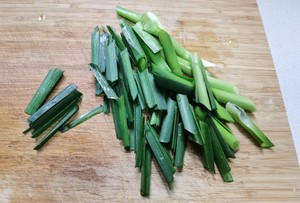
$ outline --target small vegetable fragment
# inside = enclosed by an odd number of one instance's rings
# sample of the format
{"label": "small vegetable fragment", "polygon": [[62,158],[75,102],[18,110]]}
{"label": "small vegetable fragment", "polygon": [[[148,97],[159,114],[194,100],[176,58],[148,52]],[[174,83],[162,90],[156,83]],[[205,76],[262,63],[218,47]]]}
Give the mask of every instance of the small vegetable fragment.
{"label": "small vegetable fragment", "polygon": [[214,130],[211,130],[211,134],[213,150],[214,159],[218,169],[222,177],[224,182],[232,182],[233,180],[231,173],[231,169],[229,165],[226,157],[224,153],[217,137],[214,132]]}
{"label": "small vegetable fragment", "polygon": [[125,18],[131,21],[137,23],[135,22],[139,22],[143,19],[141,19],[142,15],[130,10],[124,8],[119,6],[117,6],[115,10],[116,10],[116,13],[124,18]]}
{"label": "small vegetable fragment", "polygon": [[103,75],[101,73],[97,66],[93,64],[90,64],[90,68],[92,71],[97,80],[101,86],[106,95],[109,99],[113,99],[117,100],[118,98],[116,94],[112,88],[110,87],[107,81]]}
{"label": "small vegetable fragment", "polygon": [[134,105],[134,129],[136,146],[135,151],[136,155],[135,156],[135,167],[141,167],[145,141],[144,132],[144,115],[142,115],[142,111],[140,106],[138,105]]}
{"label": "small vegetable fragment", "polygon": [[212,110],[212,108],[209,97],[203,74],[201,68],[199,64],[199,58],[197,54],[195,53],[196,54],[192,55],[190,60],[191,62],[192,69],[193,75],[195,82],[195,101],[198,103],[200,103],[205,106],[208,110]]}
{"label": "small vegetable fragment", "polygon": [[142,24],[140,23],[141,22],[137,23],[133,26],[132,27],[135,32],[144,42],[151,50],[154,54],[155,54],[161,50],[162,48],[160,44],[159,43],[156,38],[147,32],[144,31],[143,28]]}
{"label": "small vegetable fragment", "polygon": [[216,127],[220,133],[224,140],[230,147],[231,149],[235,151],[238,150],[240,144],[236,137],[234,136],[227,126],[226,126],[217,119],[213,117],[212,118],[212,119]]}
{"label": "small vegetable fragment", "polygon": [[123,145],[125,149],[129,149],[130,145],[129,135],[127,122],[126,117],[126,112],[124,96],[120,96],[118,100],[111,100],[112,103],[111,103],[113,114],[113,118],[116,132],[117,138],[123,140]]}
{"label": "small vegetable fragment", "polygon": [[160,86],[175,93],[184,94],[189,95],[193,93],[194,87],[193,83],[182,78],[170,72],[163,69],[162,69],[154,64],[152,64],[152,71],[154,78],[155,82]]}
{"label": "small vegetable fragment", "polygon": [[228,102],[234,103],[235,104],[248,111],[252,112],[256,111],[256,107],[254,103],[249,99],[246,97],[232,93],[217,89],[213,88],[211,88],[212,91],[215,97],[218,102],[226,104]]}
{"label": "small vegetable fragment", "polygon": [[260,147],[265,148],[269,148],[275,146],[256,125],[247,115],[245,111],[240,107],[236,105],[229,102],[229,103],[226,104],[226,108],[236,122],[240,124],[253,138],[258,144]]}
{"label": "small vegetable fragment", "polygon": [[78,106],[76,105],[59,121],[51,131],[44,136],[34,148],[34,150],[38,150],[52,137],[53,137],[56,132],[58,132],[61,127],[78,111]]}
{"label": "small vegetable fragment", "polygon": [[164,30],[160,30],[159,35],[158,35],[166,57],[166,60],[173,73],[179,74],[182,75],[182,72],[180,67],[178,63],[177,57],[175,51],[170,35],[165,31]]}
{"label": "small vegetable fragment", "polygon": [[141,170],[141,179],[140,194],[143,196],[148,196],[150,193],[150,186],[151,168],[151,152],[149,148],[149,146],[144,143],[143,144],[145,145],[143,154],[143,158]]}
{"label": "small vegetable fragment", "polygon": [[118,79],[117,59],[117,53],[115,41],[114,39],[112,42],[108,44],[106,51],[105,58],[106,69],[105,74],[107,81],[110,81],[108,82],[113,83],[117,81]]}
{"label": "small vegetable fragment", "polygon": [[233,118],[231,116],[226,109],[222,106],[215,100],[216,105],[217,109],[215,110],[215,114],[217,118],[227,122],[234,122]]}
{"label": "small vegetable fragment", "polygon": [[183,166],[184,157],[185,145],[185,141],[183,131],[183,127],[181,121],[179,124],[178,122],[178,127],[176,145],[175,158],[174,162],[174,166],[181,169]]}
{"label": "small vegetable fragment", "polygon": [[124,42],[130,54],[134,61],[137,65],[140,71],[142,71],[146,69],[147,67],[147,58],[144,51],[139,42],[137,38],[134,33],[134,32],[130,26],[123,26],[122,29],[121,35]]}
{"label": "small vegetable fragment", "polygon": [[186,95],[178,94],[177,94],[176,98],[179,109],[180,114],[183,124],[184,129],[193,135],[189,137],[190,139],[200,145],[203,145],[203,141],[199,131],[197,125],[195,118],[194,113],[191,108],[187,97]]}
{"label": "small vegetable fragment", "polygon": [[149,122],[147,120],[145,127],[145,136],[148,143],[154,155],[157,162],[160,167],[165,178],[168,183],[169,183],[173,182],[174,178],[173,174],[175,171],[174,167],[173,167],[169,157],[168,156],[164,150],[158,139],[158,137],[153,128],[151,127]]}
{"label": "small vegetable fragment", "polygon": [[126,48],[124,44],[124,43],[121,38],[115,31],[113,27],[109,26],[107,26],[107,28],[109,31],[113,39],[115,40],[116,44],[120,51],[122,51]]}
{"label": "small vegetable fragment", "polygon": [[76,119],[72,121],[66,125],[61,129],[61,132],[65,132],[71,129],[91,118],[94,116],[103,112],[103,107],[102,105],[98,105],[98,106],[86,113],[82,115]]}
{"label": "small vegetable fragment", "polygon": [[[235,158],[235,156],[233,152],[222,136],[219,130],[213,121],[213,119],[212,115],[208,113],[205,120],[212,128],[214,132],[224,153],[227,159],[228,158]],[[233,138],[235,137],[229,137],[232,139],[228,139],[232,145],[233,146],[236,144],[233,142],[237,141]]]}
{"label": "small vegetable fragment", "polygon": [[164,118],[162,122],[162,124],[159,138],[160,142],[165,143],[169,143],[171,139],[172,132],[171,128],[172,129],[175,116],[175,112],[176,102],[169,97],[169,98],[167,102],[167,113]]}
{"label": "small vegetable fragment", "polygon": [[205,143],[203,147],[203,164],[205,168],[209,171],[213,173],[215,173],[214,160],[214,156],[212,140],[212,136],[211,132],[212,128],[206,123],[201,121],[198,122],[201,122],[201,126],[204,132],[203,135],[204,141]]}
{"label": "small vegetable fragment", "polygon": [[156,104],[154,93],[154,91],[151,84],[150,77],[149,78],[150,73],[149,73],[148,69],[143,70],[145,71],[139,72],[138,71],[138,76],[140,81],[141,87],[146,103],[149,108],[154,108]]}
{"label": "small vegetable fragment", "polygon": [[128,85],[131,97],[132,100],[135,100],[138,94],[138,91],[137,86],[134,79],[133,72],[131,66],[130,60],[129,58],[129,54],[126,48],[124,50],[120,52],[119,56],[119,60],[120,66],[124,76],[124,79],[127,87]]}
{"label": "small vegetable fragment", "polygon": [[57,83],[60,79],[63,73],[63,72],[61,69],[57,68],[53,70],[50,70],[44,79],[40,86],[37,90],[35,94],[28,105],[25,110],[25,113],[32,115],[41,105],[47,97],[51,92]]}

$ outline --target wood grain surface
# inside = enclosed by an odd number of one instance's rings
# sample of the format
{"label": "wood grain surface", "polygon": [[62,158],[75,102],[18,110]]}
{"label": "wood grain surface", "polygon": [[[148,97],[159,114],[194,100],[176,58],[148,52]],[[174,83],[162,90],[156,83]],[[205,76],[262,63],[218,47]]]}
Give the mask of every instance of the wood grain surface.
{"label": "wood grain surface", "polygon": [[[0,7],[0,202],[139,202],[143,200],[153,202],[230,202],[282,202],[286,201],[295,202],[300,201],[300,173],[288,123],[275,71],[258,9],[255,1],[216,0],[162,1],[122,1],[80,0],[68,1],[52,0],[28,1],[1,0]],[[80,108],[79,114],[87,111],[102,102],[102,98],[94,97],[94,79],[88,67],[90,60],[90,33],[96,25],[112,25],[118,29],[118,19],[114,11],[117,4],[139,12],[152,11],[158,15],[168,31],[178,39],[188,50],[197,52],[204,58],[219,64],[220,68],[212,70],[217,77],[232,82],[240,88],[241,93],[252,99],[257,105],[257,111],[252,116],[255,121],[276,145],[272,150],[263,150],[254,145],[244,131],[233,125],[231,127],[241,143],[240,149],[236,154],[236,159],[230,161],[234,183],[224,183],[218,173],[213,175],[204,170],[199,152],[194,145],[188,145],[183,171],[175,173],[175,182],[170,187],[164,182],[156,164],[153,164],[151,183],[151,194],[149,198],[144,198],[139,195],[140,179],[140,171],[134,168],[134,153],[127,153],[116,139],[111,115],[101,114],[66,133],[57,135],[39,152],[32,150],[37,141],[21,133],[27,126],[24,109],[49,69],[59,67],[65,71],[63,79],[55,89],[53,95],[73,81],[84,95]]]}

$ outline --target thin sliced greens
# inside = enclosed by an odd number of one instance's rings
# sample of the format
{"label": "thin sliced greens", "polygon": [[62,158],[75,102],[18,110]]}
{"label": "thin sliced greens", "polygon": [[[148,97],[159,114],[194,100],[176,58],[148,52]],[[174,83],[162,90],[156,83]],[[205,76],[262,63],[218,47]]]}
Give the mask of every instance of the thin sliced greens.
{"label": "thin sliced greens", "polygon": [[77,105],[73,107],[72,108],[57,124],[56,124],[54,128],[43,137],[34,148],[34,150],[40,150],[44,145],[50,139],[54,136],[56,132],[58,132],[61,127],[78,111],[78,107]]}
{"label": "thin sliced greens", "polygon": [[88,112],[84,114],[67,124],[61,129],[61,132],[65,132],[75,127],[89,119],[98,114],[102,113],[103,111],[103,107],[102,105],[98,105],[98,106],[94,108]]}
{"label": "thin sliced greens", "polygon": [[110,99],[112,99],[117,100],[118,98],[115,92],[114,91],[109,85],[106,79],[101,73],[96,65],[92,64],[90,64],[90,68],[92,71],[97,80],[101,86],[101,87],[105,93],[106,96]]}

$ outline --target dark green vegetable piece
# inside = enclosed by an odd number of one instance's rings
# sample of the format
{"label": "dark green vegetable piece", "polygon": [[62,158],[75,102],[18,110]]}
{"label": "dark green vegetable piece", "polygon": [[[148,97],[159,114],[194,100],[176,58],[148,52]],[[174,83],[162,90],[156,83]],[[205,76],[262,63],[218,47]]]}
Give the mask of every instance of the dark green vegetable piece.
{"label": "dark green vegetable piece", "polygon": [[101,86],[105,93],[108,98],[108,99],[112,99],[117,100],[118,98],[115,92],[114,91],[109,85],[107,81],[103,75],[101,73],[99,69],[96,65],[92,64],[90,64],[90,68],[92,71],[97,80]]}
{"label": "dark green vegetable piece", "polygon": [[179,94],[178,93],[176,97],[179,110],[180,114],[183,124],[184,129],[194,136],[190,136],[190,139],[200,145],[204,144],[203,143],[203,141],[197,126],[198,125],[195,119],[195,117],[191,107],[190,106],[188,99],[186,95]]}
{"label": "dark green vegetable piece", "polygon": [[135,156],[135,167],[141,167],[145,141],[144,132],[144,115],[142,115],[142,110],[140,106],[138,105],[134,105],[134,129],[136,146],[135,151],[136,155]]}
{"label": "dark green vegetable piece", "polygon": [[112,26],[107,26],[107,28],[109,31],[113,39],[115,40],[116,44],[120,51],[126,50],[124,49],[126,48],[120,36],[115,32],[114,28],[110,27]]}
{"label": "dark green vegetable piece", "polygon": [[209,114],[207,114],[206,118],[206,122],[211,126],[214,132],[214,133],[218,139],[220,145],[223,150],[226,157],[229,158],[235,158],[234,152],[233,152],[229,146],[225,141],[217,127],[213,121],[213,117]]}
{"label": "dark green vegetable piece", "polygon": [[204,132],[203,135],[205,144],[203,147],[203,163],[205,168],[209,171],[213,173],[215,173],[214,161],[214,157],[212,141],[212,134],[211,130],[213,130],[209,125],[202,121],[199,121],[200,125]]}
{"label": "dark green vegetable piece", "polygon": [[144,149],[142,165],[141,170],[141,179],[140,194],[143,196],[148,196],[150,193],[150,189],[151,165],[151,152],[149,148],[149,146],[144,143],[143,144],[145,145]]}
{"label": "dark green vegetable piece", "polygon": [[193,93],[194,89],[194,85],[193,83],[182,78],[174,74],[159,67],[154,64],[152,64],[152,73],[154,77],[154,79],[158,86],[162,87],[175,93],[184,94],[189,95]]}
{"label": "dark green vegetable piece", "polygon": [[121,35],[123,40],[125,43],[126,47],[127,47],[130,54],[134,61],[137,65],[140,71],[142,71],[146,69],[147,67],[147,59],[144,51],[140,44],[131,27],[127,26],[124,26],[122,29]]}
{"label": "dark green vegetable piece", "polygon": [[185,141],[183,131],[183,126],[181,122],[178,125],[177,137],[176,144],[175,158],[174,162],[174,166],[181,169],[183,167],[184,157],[185,145]]}
{"label": "dark green vegetable piece", "polygon": [[108,44],[106,51],[105,60],[106,68],[105,75],[108,82],[113,83],[117,81],[118,79],[117,58],[117,51],[115,41],[113,40],[112,42]]}
{"label": "dark green vegetable piece", "polygon": [[72,108],[67,114],[66,112],[66,114],[55,126],[49,133],[42,138],[34,148],[34,150],[39,150],[49,139],[53,137],[56,132],[58,132],[61,127],[78,111],[78,107],[77,105],[73,107]]}
{"label": "dark green vegetable piece", "polygon": [[150,109],[155,107],[156,105],[155,97],[153,88],[152,87],[149,75],[150,75],[148,69],[143,70],[145,71],[139,72],[138,71],[138,75],[140,82],[142,91],[147,105]]}
{"label": "dark green vegetable piece", "polygon": [[123,74],[126,85],[128,88],[130,92],[131,98],[134,101],[136,98],[138,94],[138,89],[136,83],[134,79],[133,72],[130,61],[129,54],[126,48],[124,50],[120,52],[119,57],[120,66]]}
{"label": "dark green vegetable piece", "polygon": [[65,132],[75,127],[89,119],[98,114],[102,113],[103,111],[103,107],[102,105],[98,105],[98,106],[94,108],[88,112],[82,115],[76,119],[72,121],[66,125],[61,129],[61,132]]}
{"label": "dark green vegetable piece", "polygon": [[46,103],[33,114],[28,118],[29,126],[34,129],[40,127],[52,117],[54,116],[71,102],[79,98],[82,94],[78,91],[77,90],[75,85],[74,84],[70,84],[53,98],[49,101]]}
{"label": "dark green vegetable piece", "polygon": [[169,183],[173,182],[174,178],[173,174],[175,171],[174,167],[173,167],[169,157],[168,156],[164,150],[158,139],[158,137],[153,128],[151,127],[149,122],[147,120],[145,127],[145,136],[148,143],[152,151],[157,162],[160,167],[165,178],[168,183]]}
{"label": "dark green vegetable piece", "polygon": [[130,141],[128,129],[126,114],[125,101],[124,96],[120,96],[119,99],[120,100],[111,100],[112,109],[113,113],[113,117],[116,133],[118,139],[122,139],[123,141],[123,145],[125,149],[129,149],[130,145]]}
{"label": "dark green vegetable piece", "polygon": [[167,112],[162,122],[162,123],[159,140],[163,143],[169,143],[171,139],[173,125],[175,116],[175,112],[176,102],[169,97],[168,99],[167,106]]}
{"label": "dark green vegetable piece", "polygon": [[224,182],[232,182],[233,180],[231,173],[231,169],[229,165],[226,157],[224,153],[217,137],[214,132],[214,130],[211,130],[211,134],[213,150],[214,159],[218,169],[222,177]]}
{"label": "dark green vegetable piece", "polygon": [[35,94],[26,108],[25,111],[27,114],[31,115],[35,112],[37,111],[37,110],[45,100],[51,92],[60,79],[63,74],[63,72],[61,69],[57,68],[53,70],[50,70],[44,79],[40,86],[37,90]]}
{"label": "dark green vegetable piece", "polygon": [[81,99],[82,98],[79,98],[72,101],[72,102],[67,105],[64,109],[60,111],[52,117],[46,122],[42,125],[38,127],[32,131],[32,138],[37,138],[39,136],[60,118],[68,112],[69,112],[71,108],[78,104]]}

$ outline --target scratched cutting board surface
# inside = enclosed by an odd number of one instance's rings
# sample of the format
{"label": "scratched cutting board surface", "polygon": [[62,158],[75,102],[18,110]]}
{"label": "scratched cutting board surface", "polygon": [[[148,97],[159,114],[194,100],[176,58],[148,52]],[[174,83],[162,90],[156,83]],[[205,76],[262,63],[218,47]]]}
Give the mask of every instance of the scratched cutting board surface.
{"label": "scratched cutting board surface", "polygon": [[[300,199],[300,170],[298,166],[285,110],[261,20],[255,1],[200,1],[196,0],[184,1],[88,1],[22,1],[2,0],[0,6],[0,185],[0,202],[123,202],[143,200],[157,202],[177,201],[214,202],[234,201],[239,202],[291,201],[295,202]],[[59,67],[65,71],[63,79],[53,92],[52,96],[72,81],[84,95],[78,116],[102,102],[102,98],[94,96],[94,79],[88,67],[90,60],[90,33],[96,25],[112,25],[118,29],[118,20],[113,9],[117,4],[139,12],[152,11],[156,13],[168,31],[180,41],[190,51],[198,52],[202,57],[218,64],[220,68],[211,70],[217,77],[229,81],[238,86],[242,94],[252,99],[257,105],[257,112],[251,115],[254,120],[276,145],[272,150],[263,150],[254,145],[244,131],[240,131],[237,126],[231,125],[234,133],[241,143],[240,149],[236,154],[236,159],[230,160],[234,183],[224,183],[219,174],[212,175],[203,169],[200,152],[194,146],[188,145],[186,152],[183,170],[175,174],[175,181],[169,188],[158,171],[157,165],[153,163],[151,182],[151,194],[149,198],[144,198],[139,195],[140,179],[140,171],[134,167],[134,153],[127,153],[115,136],[112,116],[101,114],[66,133],[56,135],[39,153],[33,150],[36,141],[21,133],[27,126],[25,108],[37,88],[50,68]]]}

